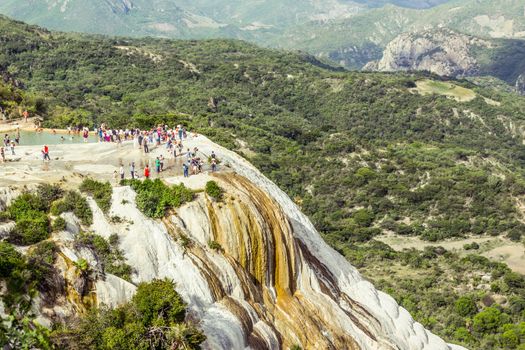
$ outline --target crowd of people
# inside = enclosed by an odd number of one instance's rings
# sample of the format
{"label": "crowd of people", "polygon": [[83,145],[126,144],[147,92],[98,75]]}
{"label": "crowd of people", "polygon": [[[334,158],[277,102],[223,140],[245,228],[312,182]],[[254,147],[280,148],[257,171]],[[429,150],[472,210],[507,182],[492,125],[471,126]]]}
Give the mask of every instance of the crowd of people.
{"label": "crowd of people", "polygon": [[[199,154],[203,154],[196,147],[191,150],[188,148],[184,149],[183,143],[189,138],[197,137],[197,134],[190,134],[185,127],[178,125],[174,128],[170,128],[166,125],[160,125],[156,128],[148,130],[132,129],[108,129],[105,124],[103,124],[94,130],[99,142],[111,142],[120,144],[125,141],[133,141],[133,147],[140,150],[145,154],[149,154],[153,147],[165,147],[168,157],[182,160],[182,169],[184,177],[201,173],[205,162]],[[149,164],[145,165],[142,173],[145,178],[150,178],[154,170],[157,175],[165,171],[166,158],[162,155],[156,157],[151,168]],[[117,183],[126,178],[126,173],[124,164],[120,164],[119,171],[115,170],[113,175],[114,179]],[[209,161],[212,173],[217,171],[219,161],[214,151],[209,155]],[[129,163],[129,178],[136,179],[140,177],[140,175],[136,168],[135,162]],[[87,132],[84,137],[89,137]]]}
{"label": "crowd of people", "polygon": [[[88,142],[90,135],[95,136],[98,142],[110,142],[119,145],[125,141],[132,141],[134,149],[139,149],[146,155],[154,148],[165,147],[166,157],[162,154],[155,158],[153,164],[146,163],[142,172],[138,172],[135,162],[129,163],[129,172],[126,172],[125,166],[121,162],[119,170],[115,170],[113,176],[116,182],[125,179],[127,174],[133,180],[141,177],[148,178],[152,177],[153,171],[158,175],[166,170],[167,157],[180,160],[182,164],[182,172],[184,177],[201,173],[206,162],[201,156],[206,156],[195,147],[191,150],[184,147],[185,141],[198,135],[189,133],[187,129],[181,125],[171,128],[164,124],[150,130],[130,129],[112,129],[103,124],[91,131],[87,128],[82,126],[69,126],[66,133],[71,136],[82,136],[84,142]],[[14,147],[20,143],[20,133],[17,127],[17,137],[11,137],[5,133],[3,145],[0,149],[1,159],[5,162],[6,149],[10,149],[13,156],[15,152]],[[217,171],[219,160],[213,151],[207,158],[212,172]],[[51,161],[49,145],[44,145],[41,150],[42,161]],[[57,134],[56,130],[52,130],[53,134]],[[64,136],[60,137],[64,141]]]}
{"label": "crowd of people", "polygon": [[18,125],[17,125],[16,129],[16,133],[12,138],[9,134],[5,134],[3,139],[3,143],[1,147],[0,148],[0,156],[3,162],[7,161],[6,160],[6,150],[10,150],[11,151],[11,155],[16,155],[15,151],[15,147],[19,145],[20,143],[20,129]]}

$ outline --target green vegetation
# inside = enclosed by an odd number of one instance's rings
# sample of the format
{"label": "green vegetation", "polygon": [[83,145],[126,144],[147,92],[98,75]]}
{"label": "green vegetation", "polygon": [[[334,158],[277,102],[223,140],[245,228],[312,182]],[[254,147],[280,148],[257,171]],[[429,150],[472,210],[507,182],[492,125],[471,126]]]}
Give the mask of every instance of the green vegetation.
{"label": "green vegetation", "polygon": [[81,258],[74,262],[74,266],[80,271],[82,272],[86,272],[90,270],[90,266],[87,260],[83,258]]}
{"label": "green vegetation", "polygon": [[31,299],[36,293],[38,288],[48,287],[45,280],[49,259],[54,259],[53,254],[48,252],[53,249],[48,243],[40,243],[33,251],[37,254],[32,254],[27,258],[15,250],[14,246],[6,242],[0,242],[0,280],[5,284],[7,291],[2,297],[2,301],[5,306],[5,311],[8,316],[6,319],[2,318],[0,324],[0,346],[8,345],[14,349],[21,349],[35,347],[46,350],[51,349],[50,332],[32,321],[31,306]]}
{"label": "green vegetation", "polygon": [[88,247],[95,253],[100,261],[105,272],[115,275],[127,281],[131,282],[131,274],[133,273],[133,269],[124,261],[126,261],[122,253],[118,248],[119,240],[116,234],[112,235],[108,241],[104,237],[91,233],[80,233],[75,240],[75,245],[79,247]]}
{"label": "green vegetation", "polygon": [[206,194],[215,200],[218,201],[222,198],[223,191],[215,181],[209,181],[206,183],[205,190]]}
{"label": "green vegetation", "polygon": [[60,348],[89,349],[200,349],[200,345],[205,339],[204,335],[192,323],[184,322],[186,311],[186,306],[177,292],[173,282],[166,280],[155,280],[149,283],[141,283],[131,301],[113,310],[106,308],[91,311],[81,319],[76,327],[56,332],[54,339]]}
{"label": "green vegetation", "polygon": [[48,238],[50,233],[50,225],[46,210],[47,209],[45,204],[39,196],[28,193],[25,193],[20,196],[11,204],[7,210],[11,219],[16,223],[15,229],[10,235],[9,240],[14,243],[21,245],[32,245]]}
{"label": "green vegetation", "polygon": [[88,194],[94,198],[96,202],[99,207],[104,213],[108,212],[111,206],[112,190],[111,184],[108,182],[103,183],[89,178],[86,178],[82,183],[80,187],[80,191]]}
{"label": "green vegetation", "polygon": [[143,181],[135,180],[127,180],[122,183],[129,185],[137,192],[136,201],[137,207],[147,216],[153,218],[163,218],[169,210],[176,208],[187,202],[192,201],[194,197],[194,193],[182,184],[173,186],[169,186],[165,184],[159,179],[151,180],[147,179]]}
{"label": "green vegetation", "polygon": [[223,250],[222,246],[217,242],[213,240],[209,240],[208,243],[209,248],[218,252],[222,252]]}
{"label": "green vegetation", "polygon": [[92,224],[93,218],[93,214],[91,209],[87,201],[79,192],[75,191],[68,191],[63,198],[52,203],[50,210],[51,214],[57,216],[65,212],[72,212],[81,220],[82,224],[88,226]]}
{"label": "green vegetation", "polygon": [[[39,295],[41,302],[53,304],[58,297],[66,295],[65,287],[54,266],[60,249],[51,240],[43,241],[39,238],[32,240],[25,256],[18,252],[12,244],[0,240],[0,280],[6,291],[1,297],[7,317],[0,320],[0,346],[12,349],[140,349],[197,349],[206,338],[195,325],[185,322],[186,306],[175,290],[172,281],[156,281],[140,284],[131,302],[116,309],[91,310],[89,314],[76,322],[65,324],[56,323],[54,327],[59,330],[50,330],[37,324],[32,313],[32,304],[35,296]],[[84,221],[92,219],[86,200],[77,192],[72,191],[64,193],[58,186],[40,186],[35,193],[25,193],[16,198],[7,209],[7,220],[14,220],[17,226],[9,239],[23,245],[29,239],[41,231],[37,224],[41,218],[47,223],[46,239],[49,234],[48,210],[57,215],[65,211],[72,211],[84,217]],[[75,240],[76,249],[89,248],[100,262],[104,271],[130,281],[132,270],[118,248],[118,235],[111,235],[108,240],[94,234],[80,233]],[[73,263],[80,273],[87,274],[91,268],[87,260],[82,258]],[[184,199],[188,199],[189,195],[184,188],[167,188],[164,195],[177,193]],[[51,225],[54,230],[64,230],[66,221],[58,216]],[[36,222],[22,230],[18,227],[27,223],[29,218]],[[147,183],[144,188],[155,189],[160,187],[149,187]]]}
{"label": "green vegetation", "polygon": [[52,223],[52,231],[54,232],[58,232],[62,231],[66,229],[66,220],[61,217],[57,217]]}
{"label": "green vegetation", "polygon": [[[427,247],[424,251],[408,250],[397,252],[382,243],[372,241],[364,245],[360,244],[348,246],[344,244],[335,244],[336,249],[352,261],[377,286],[394,297],[398,303],[404,307],[427,328],[454,343],[461,344],[473,349],[518,349],[521,344],[525,344],[525,338],[519,332],[525,325],[525,277],[515,273],[503,264],[491,261],[477,255],[469,255],[463,258],[440,247],[433,248]],[[509,347],[508,342],[516,339],[513,334],[517,335],[517,345]]]}
{"label": "green vegetation", "polygon": [[417,87],[416,91],[424,95],[427,94],[436,94],[451,97],[461,102],[466,102],[474,100],[476,98],[476,94],[473,90],[458,86],[454,84],[446,82],[435,81],[429,80],[423,80],[416,83]]}

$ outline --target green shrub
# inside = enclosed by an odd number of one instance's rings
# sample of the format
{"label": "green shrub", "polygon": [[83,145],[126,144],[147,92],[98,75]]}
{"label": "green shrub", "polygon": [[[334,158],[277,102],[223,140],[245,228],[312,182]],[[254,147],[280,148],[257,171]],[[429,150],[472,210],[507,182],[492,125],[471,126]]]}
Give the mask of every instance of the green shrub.
{"label": "green shrub", "polygon": [[518,273],[514,272],[509,272],[504,275],[504,281],[510,288],[517,289],[521,289],[525,288],[525,277],[522,275]]}
{"label": "green shrub", "polygon": [[53,241],[45,241],[37,244],[34,248],[29,251],[27,256],[28,262],[28,268],[32,277],[31,278],[37,285],[38,290],[46,292],[52,290],[56,290],[57,286],[54,286],[55,280],[53,275],[57,273],[56,272],[53,266],[56,260],[59,249]]}
{"label": "green shrub", "polygon": [[57,232],[64,231],[66,228],[66,223],[65,219],[59,216],[53,221],[52,226],[52,230],[53,232]]}
{"label": "green shrub", "polygon": [[38,211],[31,210],[22,215],[18,216],[15,227],[10,237],[11,241],[17,244],[26,245],[32,245],[49,238],[50,230],[49,220],[46,214]]}
{"label": "green shrub", "polygon": [[24,257],[18,252],[15,249],[12,245],[6,242],[0,242],[0,278],[6,278],[10,276],[17,271],[24,269],[26,264]]}
{"label": "green shrub", "polygon": [[222,246],[217,242],[213,240],[209,240],[208,243],[209,248],[214,250],[217,251],[222,251]]}
{"label": "green shrub", "polygon": [[80,258],[80,259],[74,262],[75,267],[80,271],[84,272],[88,271],[90,267],[88,262],[86,259],[82,258]]}
{"label": "green shrub", "polygon": [[136,292],[132,299],[132,301],[140,315],[141,322],[145,325],[161,322],[166,325],[175,322],[180,322],[184,321],[186,313],[186,305],[175,289],[175,285],[172,281],[166,280],[155,280],[149,283],[143,283],[139,284]]}
{"label": "green shrub", "polygon": [[63,196],[64,192],[61,188],[61,187],[57,185],[45,184],[40,184],[37,190],[37,194],[38,196],[42,201],[45,205],[48,210],[49,208],[53,202],[59,199]]}
{"label": "green shrub", "polygon": [[500,342],[503,347],[507,349],[516,349],[520,343],[520,338],[516,331],[514,329],[510,329],[503,332],[500,336]]}
{"label": "green shrub", "polygon": [[175,286],[173,282],[166,280],[153,280],[152,282],[139,284],[137,291],[131,301],[114,309],[104,307],[100,309],[94,309],[81,317],[80,322],[67,324],[76,327],[57,331],[55,338],[62,348],[69,348],[74,344],[77,348],[96,349],[180,349],[196,350],[200,348],[200,344],[206,339],[200,330],[190,323],[184,322],[186,311],[186,306],[179,294],[175,290]]}
{"label": "green shrub", "polygon": [[365,227],[369,227],[372,223],[374,220],[375,216],[373,212],[367,209],[359,209],[352,214],[352,218],[354,219],[355,223],[361,226]]}
{"label": "green shrub", "polygon": [[458,327],[454,332],[454,339],[464,343],[468,343],[472,341],[474,339],[473,337],[468,330],[464,327]]}
{"label": "green shrub", "polygon": [[478,250],[480,247],[478,243],[474,242],[470,243],[472,244],[466,244],[462,247],[466,250]]}
{"label": "green shrub", "polygon": [[111,184],[108,182],[103,183],[89,178],[86,178],[82,183],[80,187],[80,191],[88,194],[93,197],[99,207],[104,213],[108,213],[111,207],[111,203],[112,193],[113,190]]}
{"label": "green shrub", "polygon": [[459,315],[464,317],[471,316],[477,313],[478,311],[476,304],[472,297],[464,296],[458,299],[455,304],[455,309],[456,311]]}
{"label": "green shrub", "polygon": [[105,266],[105,272],[116,276],[120,278],[129,282],[131,282],[131,275],[133,274],[134,270],[131,266],[122,261],[117,261]]}
{"label": "green shrub", "polygon": [[65,212],[73,212],[77,218],[79,218],[84,225],[91,225],[93,220],[93,214],[86,199],[79,193],[75,191],[69,191],[63,199],[53,202],[50,211],[52,215],[58,216]]}
{"label": "green shrub", "polygon": [[124,257],[118,248],[118,235],[111,235],[109,241],[103,237],[92,233],[80,233],[75,240],[75,245],[77,248],[86,247],[92,249],[102,264],[105,272],[115,275],[127,281],[131,281],[131,275],[133,271],[132,267],[127,264]]}
{"label": "green shrub", "polygon": [[74,210],[69,205],[64,199],[59,200],[55,201],[51,204],[50,210],[50,213],[55,216],[58,216],[63,213]]}
{"label": "green shrub", "polygon": [[130,185],[137,192],[136,201],[137,206],[146,216],[154,218],[163,218],[169,210],[175,208],[179,207],[183,204],[194,199],[194,192],[186,188],[183,184],[172,186],[171,187],[166,185],[159,179],[151,180],[148,179],[143,181],[133,180],[124,181],[125,184]]}
{"label": "green shrub", "polygon": [[476,332],[483,333],[495,333],[499,327],[506,323],[506,315],[502,314],[501,311],[494,307],[487,307],[486,309],[480,312],[473,317],[473,328]]}
{"label": "green shrub", "polygon": [[57,246],[54,242],[51,241],[39,242],[29,253],[28,256],[31,259],[36,259],[40,261],[50,265],[54,264],[59,250]]}
{"label": "green shrub", "polygon": [[207,195],[216,200],[220,200],[222,197],[223,191],[215,181],[208,181],[205,186],[205,191]]}
{"label": "green shrub", "polygon": [[26,218],[28,212],[34,213],[35,212],[43,212],[47,211],[47,207],[40,197],[29,193],[24,193],[15,199],[11,204],[7,210],[11,219],[17,221],[22,217]]}

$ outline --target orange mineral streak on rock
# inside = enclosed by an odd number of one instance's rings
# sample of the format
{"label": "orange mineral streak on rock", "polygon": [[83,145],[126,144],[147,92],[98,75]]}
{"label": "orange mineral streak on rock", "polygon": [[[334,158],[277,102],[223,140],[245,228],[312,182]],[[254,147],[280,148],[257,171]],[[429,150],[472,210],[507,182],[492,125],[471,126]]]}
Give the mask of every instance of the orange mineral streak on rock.
{"label": "orange mineral streak on rock", "polygon": [[[206,208],[214,241],[220,244],[224,254],[231,263],[242,285],[246,301],[256,310],[258,317],[274,327],[280,339],[282,349],[300,343],[305,349],[358,349],[357,343],[331,318],[330,311],[335,301],[330,298],[330,294],[311,302],[297,287],[300,267],[297,262],[308,258],[308,254],[303,254],[303,247],[295,241],[290,223],[280,207],[266,194],[245,178],[235,174],[216,174],[219,185],[226,191],[223,200],[218,202],[206,198]],[[231,298],[225,297],[218,300],[240,319],[250,338],[248,342],[261,349],[261,337],[253,329],[253,325],[245,309]],[[190,248],[192,259],[200,259],[198,265],[203,267],[212,289],[218,289],[218,279],[210,274],[216,267],[201,248]],[[339,298],[338,291],[333,290],[331,298]],[[325,286],[324,289],[335,289],[335,286]],[[218,296],[223,293],[213,293]]]}
{"label": "orange mineral streak on rock", "polygon": [[85,313],[92,308],[97,306],[97,297],[94,282],[88,279],[86,288],[87,292],[85,295],[81,295],[74,287],[75,281],[81,278],[80,273],[72,260],[68,258],[65,254],[59,251],[57,261],[57,266],[62,269],[65,282],[66,292],[66,298],[70,305],[72,305],[77,313]]}

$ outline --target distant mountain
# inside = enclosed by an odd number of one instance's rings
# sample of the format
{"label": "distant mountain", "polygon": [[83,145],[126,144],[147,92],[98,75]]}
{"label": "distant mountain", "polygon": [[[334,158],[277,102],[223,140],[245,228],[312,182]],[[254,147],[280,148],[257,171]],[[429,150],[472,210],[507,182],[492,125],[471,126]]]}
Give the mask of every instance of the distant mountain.
{"label": "distant mountain", "polygon": [[450,1],[452,0],[354,0],[358,3],[363,3],[370,7],[379,7],[383,6],[387,4],[392,4],[397,6],[411,8],[420,9],[424,9],[433,7]]}
{"label": "distant mountain", "polygon": [[187,11],[180,7],[173,1],[161,0],[148,1],[144,0],[94,0],[90,1],[70,0],[39,0],[27,2],[21,2],[17,0],[8,0],[0,4],[0,12],[21,20],[42,25],[48,28],[58,30],[128,36],[181,37],[179,38],[206,36],[216,32],[220,35],[220,29],[225,26],[218,23],[210,18]]}
{"label": "distant mountain", "polygon": [[402,34],[388,44],[380,60],[370,62],[363,68],[367,70],[388,71],[428,71],[443,76],[454,77],[491,76],[502,80],[515,87],[518,92],[525,94],[525,90],[521,83],[525,77],[525,41],[508,39],[483,39],[465,34],[461,34],[447,29],[438,29],[414,33]]}
{"label": "distant mountain", "polygon": [[[245,40],[265,46],[304,51],[324,60],[331,60],[349,69],[361,69],[370,62],[379,62],[385,54],[385,49],[395,40],[408,41],[402,34],[415,33],[444,28],[466,35],[489,39],[525,39],[525,5],[522,0],[290,0],[269,0],[265,1],[247,0],[107,0],[35,0],[29,1],[3,0],[0,6],[0,12],[21,20],[57,30],[83,32],[138,37],[146,36],[189,39],[216,38],[232,38]],[[502,60],[478,57],[491,67],[487,72],[511,84],[522,80],[514,72],[508,73],[509,67],[493,66]],[[513,57],[509,60],[515,62],[513,51],[509,51],[509,41],[503,46]],[[457,60],[470,61],[470,57],[460,57],[455,53]]]}
{"label": "distant mountain", "polygon": [[30,23],[38,24],[51,29],[115,35],[142,36],[147,35],[165,37],[192,38],[226,36],[251,40],[262,43],[279,41],[280,34],[289,29],[313,23],[324,23],[347,19],[362,13],[366,13],[372,9],[394,6],[401,8],[429,8],[451,0],[351,0],[272,0],[266,1],[244,0],[194,0],[94,0],[90,1],[72,0],[34,0],[30,1],[4,0],[0,6],[0,12],[14,18]]}
{"label": "distant mountain", "polygon": [[430,9],[420,10],[389,5],[361,12],[349,18],[327,22],[312,22],[307,24],[289,28],[271,44],[279,47],[304,50],[314,53],[319,56],[334,60],[347,67],[354,68],[360,68],[369,61],[381,59],[383,48],[400,34],[427,30],[434,28],[448,28],[463,33],[482,37],[493,38],[525,39],[525,3],[520,0],[454,0]]}

